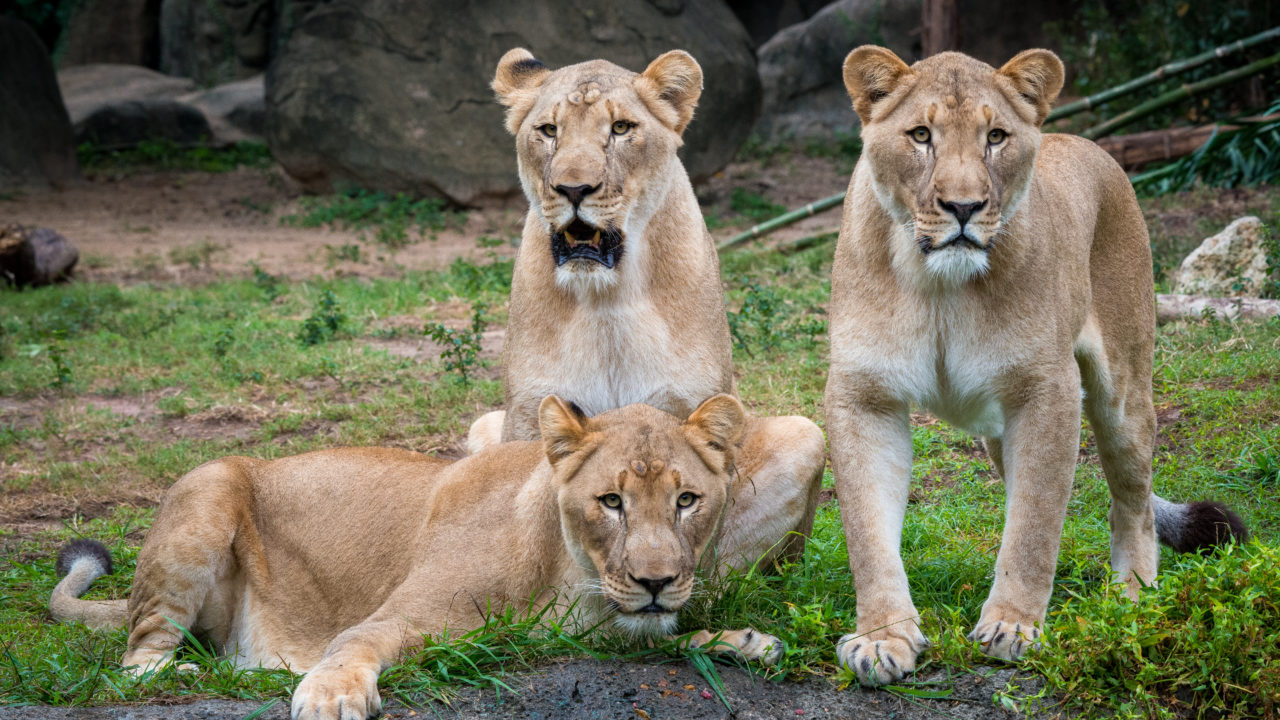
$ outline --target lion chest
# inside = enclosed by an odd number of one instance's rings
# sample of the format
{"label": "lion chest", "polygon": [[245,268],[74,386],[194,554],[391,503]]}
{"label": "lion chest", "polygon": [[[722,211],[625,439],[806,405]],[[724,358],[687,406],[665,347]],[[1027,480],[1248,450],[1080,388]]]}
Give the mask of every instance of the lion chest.
{"label": "lion chest", "polygon": [[[690,387],[689,376],[681,374],[683,354],[674,341],[669,326],[650,301],[642,300],[585,308],[575,313],[560,336],[558,361],[554,363],[553,375],[546,379],[591,415],[635,403],[645,403],[670,411],[687,411],[696,404],[701,389]],[[681,403],[688,407],[671,407]]]}

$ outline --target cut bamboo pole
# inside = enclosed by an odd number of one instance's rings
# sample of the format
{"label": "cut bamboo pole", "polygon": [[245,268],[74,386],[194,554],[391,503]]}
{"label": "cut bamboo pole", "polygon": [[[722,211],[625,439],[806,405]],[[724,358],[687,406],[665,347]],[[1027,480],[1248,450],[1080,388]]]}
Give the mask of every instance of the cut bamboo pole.
{"label": "cut bamboo pole", "polygon": [[1117,86],[1056,108],[1049,113],[1046,123],[1094,108],[1104,103],[1216,59],[1221,58],[1280,37],[1280,25],[1249,37],[1219,47],[1192,57],[1169,63],[1149,73]]}
{"label": "cut bamboo pole", "polygon": [[845,195],[844,192],[819,200],[765,222],[757,225],[722,242],[717,245],[717,250],[722,250],[735,246],[776,229],[785,226],[833,207],[841,203]]}
{"label": "cut bamboo pole", "polygon": [[1164,108],[1198,94],[1256,74],[1280,61],[1280,53],[1228,72],[1174,89],[1143,103],[1124,113],[1080,133],[1082,137],[1095,140],[1109,134],[1122,127]]}

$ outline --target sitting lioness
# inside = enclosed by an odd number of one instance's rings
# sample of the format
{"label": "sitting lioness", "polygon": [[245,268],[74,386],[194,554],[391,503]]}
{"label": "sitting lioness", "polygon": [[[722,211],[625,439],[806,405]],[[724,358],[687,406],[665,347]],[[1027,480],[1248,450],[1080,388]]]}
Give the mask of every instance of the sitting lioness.
{"label": "sitting lioness", "polygon": [[[179,625],[206,636],[240,667],[283,667],[307,673],[292,696],[294,719],[363,718],[379,711],[378,674],[429,634],[480,627],[485,609],[553,601],[563,609],[576,602],[578,626],[587,627],[610,615],[629,633],[651,635],[674,632],[677,612],[689,600],[702,554],[713,544],[720,551],[734,528],[722,525],[731,468],[745,419],[739,402],[722,394],[701,403],[685,421],[647,406],[632,405],[591,418],[553,395],[540,404],[541,442],[504,443],[454,463],[403,450],[363,448],[322,451],[271,461],[232,457],[205,463],[170,488],[140,553],[129,601],[77,600],[95,578],[110,571],[110,556],[100,544],[80,540],[65,548],[57,563],[66,576],[52,592],[51,615],[100,627],[129,626],[128,648],[121,663],[141,673],[167,665],[183,636]],[[747,657],[775,663],[784,649],[777,639],[749,629],[723,633],[719,642]],[[714,637],[703,630],[692,641],[702,645]]]}
{"label": "sitting lioness", "polygon": [[[702,89],[702,69],[683,51],[666,52],[638,74],[599,59],[551,71],[525,49],[513,49],[500,60],[492,87],[507,109],[506,128],[515,135],[520,178],[530,206],[514,271],[503,359],[506,410],[487,414],[473,424],[467,443],[472,452],[499,441],[536,439],[539,402],[549,393],[565,397],[591,415],[633,403],[645,403],[682,417],[709,394],[735,392],[732,356],[717,254],[677,151]],[[782,553],[796,554],[811,529],[826,458],[822,430],[802,417],[749,418],[739,451],[728,526],[755,536],[735,543],[746,555],[725,560],[736,567]]]}
{"label": "sitting lioness", "polygon": [[908,410],[916,404],[984,439],[988,453],[1007,485],[1005,529],[989,596],[971,636],[992,656],[1014,660],[1038,641],[1052,588],[1062,529],[1079,447],[1082,395],[1111,494],[1111,568],[1133,597],[1157,576],[1157,537],[1182,551],[1245,534],[1239,519],[1217,503],[1172,504],[1152,494],[1151,465],[1155,428],[1151,383],[1154,329],[1153,276],[1148,234],[1132,188],[1120,166],[1095,144],[1079,137],[1041,134],[1039,129],[1063,83],[1063,65],[1049,50],[1024,51],[999,69],[957,53],[943,53],[909,66],[887,49],[866,46],[854,50],[843,64],[844,81],[862,125],[863,150],[847,194],[833,269],[830,334],[831,356],[825,408],[835,476],[857,594],[857,632],[840,640],[836,655],[865,685],[891,682],[914,668],[926,640],[920,631],[899,551],[913,458]]}

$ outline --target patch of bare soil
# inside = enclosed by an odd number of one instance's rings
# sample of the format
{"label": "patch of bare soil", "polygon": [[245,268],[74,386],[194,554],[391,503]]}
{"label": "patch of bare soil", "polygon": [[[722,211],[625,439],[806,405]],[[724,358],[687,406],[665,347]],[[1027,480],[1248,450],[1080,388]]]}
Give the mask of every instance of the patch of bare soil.
{"label": "patch of bare soil", "polygon": [[[754,222],[737,216],[729,209],[733,188],[742,188],[792,210],[846,190],[850,180],[850,173],[842,171],[834,160],[823,158],[811,158],[797,152],[777,157],[765,163],[756,161],[732,163],[697,189],[704,216],[740,221],[732,227],[717,229],[713,234],[718,242],[749,228]],[[838,231],[840,223],[840,205],[773,232],[765,239],[768,244],[782,244],[821,233]]]}
{"label": "patch of bare soil", "polygon": [[[458,257],[482,260],[490,250],[478,247],[477,238],[483,234],[506,240],[519,237],[526,205],[522,200],[503,208],[467,211],[465,222],[393,253],[372,242],[360,242],[361,231],[293,227],[282,224],[281,218],[300,212],[300,190],[281,170],[241,169],[228,173],[142,172],[82,181],[61,190],[31,190],[0,204],[0,219],[51,228],[66,236],[81,252],[77,275],[92,280],[122,282],[157,281],[199,284],[223,275],[245,275],[251,260],[267,272],[297,279],[328,273],[389,278],[409,269],[442,268]],[[338,259],[335,250],[345,244],[359,245],[362,262]],[[500,254],[513,255],[515,248],[506,243],[495,250]]]}

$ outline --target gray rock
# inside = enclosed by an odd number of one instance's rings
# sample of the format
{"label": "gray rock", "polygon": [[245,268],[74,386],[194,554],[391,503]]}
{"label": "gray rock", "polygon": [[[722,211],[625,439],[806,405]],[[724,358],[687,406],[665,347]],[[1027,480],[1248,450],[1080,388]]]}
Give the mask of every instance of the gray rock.
{"label": "gray rock", "polygon": [[1257,296],[1267,284],[1269,273],[1266,250],[1263,240],[1264,226],[1258,217],[1246,216],[1234,221],[1217,235],[1208,238],[1182,261],[1176,283],[1176,293],[1221,296]]}
{"label": "gray rock", "polygon": [[78,175],[71,125],[50,58],[41,40],[28,26],[18,20],[0,16],[0,148],[0,188],[47,184],[60,187]]}
{"label": "gray rock", "polygon": [[61,67],[98,63],[114,63],[154,67],[158,60],[159,40],[159,0],[83,0],[70,4],[71,13],[61,41],[63,47],[60,58]]}
{"label": "gray rock", "polygon": [[841,0],[830,4],[807,21],[785,28],[758,49],[759,71],[763,88],[763,112],[753,131],[767,141],[827,136],[856,129],[858,122],[843,84],[842,69],[844,59],[855,46],[871,43],[888,47],[909,63],[919,58],[919,34],[911,35],[920,25],[921,1]]}
{"label": "gray rock", "polygon": [[246,78],[261,73],[269,62],[275,13],[273,0],[163,0],[160,16],[160,69],[169,74],[189,78],[205,86]]}
{"label": "gray rock", "polygon": [[344,184],[441,196],[468,206],[518,194],[513,140],[503,129],[503,114],[489,87],[498,59],[512,47],[525,46],[552,68],[600,57],[639,72],[661,53],[677,47],[691,52],[703,68],[705,90],[681,152],[692,176],[703,179],[724,166],[748,134],[759,109],[760,86],[748,36],[721,0],[671,0],[619,3],[602,0],[556,0],[538,3],[510,0],[479,0],[467,4],[414,2],[410,0],[337,0],[312,10],[295,30],[267,74],[267,138],[276,159],[311,191],[327,191]]}
{"label": "gray rock", "polygon": [[207,90],[180,96],[178,100],[199,109],[204,115],[212,131],[214,144],[223,145],[244,141],[254,141],[259,142],[263,141],[265,122],[265,98],[264,75],[254,77],[217,86]]}
{"label": "gray rock", "polygon": [[196,89],[192,80],[171,77],[142,67],[110,64],[96,64],[69,68],[58,74],[58,81],[67,102],[77,144],[88,142],[110,150],[131,147],[144,140],[166,139],[182,145],[196,145],[212,137],[213,133],[203,113],[195,107],[178,99]]}

